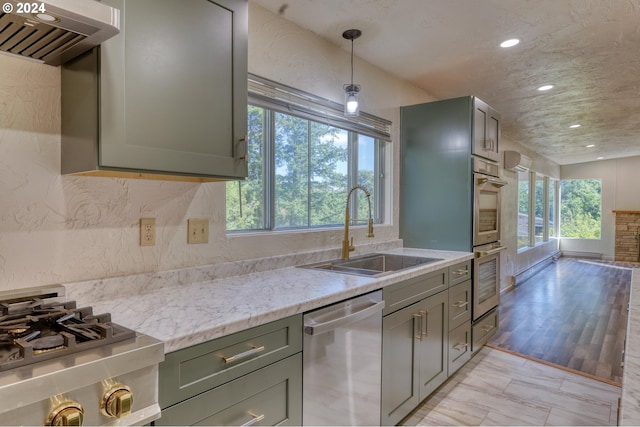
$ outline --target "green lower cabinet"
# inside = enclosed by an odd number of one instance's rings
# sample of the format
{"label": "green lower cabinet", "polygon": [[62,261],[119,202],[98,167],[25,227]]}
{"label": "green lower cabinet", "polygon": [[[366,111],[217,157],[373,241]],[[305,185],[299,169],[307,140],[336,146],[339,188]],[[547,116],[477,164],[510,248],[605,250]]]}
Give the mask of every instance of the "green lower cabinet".
{"label": "green lower cabinet", "polygon": [[448,363],[447,343],[448,339],[448,292],[444,291],[383,317],[382,396],[381,421],[382,425],[395,425],[407,415],[423,400],[447,379]]}
{"label": "green lower cabinet", "polygon": [[272,364],[163,410],[161,419],[155,421],[155,425],[270,425],[302,425],[302,355],[299,353]]}

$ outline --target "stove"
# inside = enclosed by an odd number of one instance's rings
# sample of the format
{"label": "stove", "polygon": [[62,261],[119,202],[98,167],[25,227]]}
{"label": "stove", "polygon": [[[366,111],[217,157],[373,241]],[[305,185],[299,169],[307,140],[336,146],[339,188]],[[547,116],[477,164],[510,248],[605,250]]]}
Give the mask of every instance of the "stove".
{"label": "stove", "polygon": [[0,425],[131,425],[148,423],[160,417],[158,401],[158,365],[164,358],[163,342],[111,322],[110,314],[94,314],[91,307],[77,307],[74,301],[64,301],[64,287],[43,287],[0,293]]}

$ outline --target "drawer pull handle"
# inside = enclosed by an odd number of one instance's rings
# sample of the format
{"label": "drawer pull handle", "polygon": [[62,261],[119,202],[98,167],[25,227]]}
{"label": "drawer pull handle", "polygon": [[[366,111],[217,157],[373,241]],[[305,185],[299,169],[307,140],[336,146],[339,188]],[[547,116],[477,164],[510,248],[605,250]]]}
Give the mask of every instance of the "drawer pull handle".
{"label": "drawer pull handle", "polygon": [[495,326],[489,325],[484,325],[479,328],[484,332],[488,332],[495,328]]}
{"label": "drawer pull handle", "polygon": [[459,343],[453,346],[452,348],[457,351],[461,351],[467,347],[468,347],[468,343],[464,342],[466,343]]}
{"label": "drawer pull handle", "polygon": [[252,414],[254,413],[249,412],[249,415],[253,418],[240,426],[244,427],[247,426],[251,426],[261,421],[265,418],[265,415],[264,414],[258,415]]}
{"label": "drawer pull handle", "polygon": [[451,307],[462,308],[468,305],[470,303],[467,301],[459,301],[451,305],[453,306]]}
{"label": "drawer pull handle", "polygon": [[225,363],[228,363],[246,358],[261,352],[265,350],[264,346],[255,347],[255,346],[251,349],[246,351],[232,356],[226,357],[222,357]]}
{"label": "drawer pull handle", "polygon": [[417,328],[417,332],[415,334],[415,339],[422,341],[422,312],[420,313],[413,314],[413,316],[415,320],[414,327],[414,332]]}
{"label": "drawer pull handle", "polygon": [[458,269],[453,271],[453,274],[457,276],[461,276],[468,275],[468,270],[466,269]]}

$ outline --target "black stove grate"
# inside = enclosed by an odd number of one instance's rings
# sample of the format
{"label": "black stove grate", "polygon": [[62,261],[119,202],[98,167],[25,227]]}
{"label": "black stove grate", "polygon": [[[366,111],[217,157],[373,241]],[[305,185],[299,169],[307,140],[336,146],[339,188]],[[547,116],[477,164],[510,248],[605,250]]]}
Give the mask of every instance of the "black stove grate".
{"label": "black stove grate", "polygon": [[93,315],[91,307],[76,308],[76,302],[46,302],[37,298],[29,298],[0,302],[0,371],[6,370],[101,346],[135,337],[135,331],[112,323],[109,314]]}

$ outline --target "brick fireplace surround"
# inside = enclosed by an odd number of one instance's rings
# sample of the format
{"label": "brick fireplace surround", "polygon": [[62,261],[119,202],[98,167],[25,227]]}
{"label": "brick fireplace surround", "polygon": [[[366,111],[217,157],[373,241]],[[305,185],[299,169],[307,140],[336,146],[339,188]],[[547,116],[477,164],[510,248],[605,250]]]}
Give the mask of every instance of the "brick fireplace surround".
{"label": "brick fireplace surround", "polygon": [[640,211],[628,210],[614,210],[613,212],[616,216],[615,241],[615,261],[626,262],[640,262],[639,248],[640,218]]}

